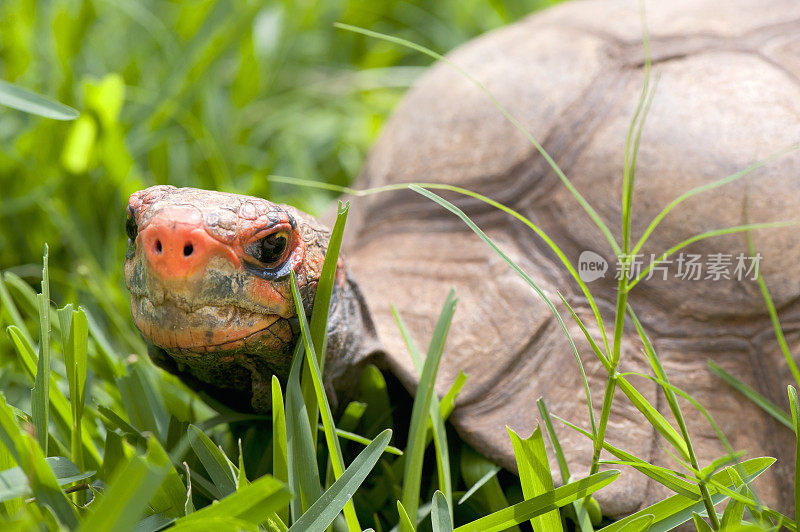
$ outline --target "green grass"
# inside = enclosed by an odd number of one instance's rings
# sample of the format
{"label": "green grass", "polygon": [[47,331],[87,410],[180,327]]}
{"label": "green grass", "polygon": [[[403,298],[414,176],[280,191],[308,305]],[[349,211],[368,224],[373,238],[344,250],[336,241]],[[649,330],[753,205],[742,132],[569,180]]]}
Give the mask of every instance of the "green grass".
{"label": "green grass", "polygon": [[[384,2],[367,11],[356,1],[305,8],[290,3],[269,5],[202,2],[190,5],[55,2],[49,7],[56,31],[46,37],[32,1],[15,0],[0,7],[0,28],[11,36],[0,49],[0,74],[15,84],[0,84],[0,103],[63,123],[13,113],[0,129],[0,184],[4,193],[0,211],[0,318],[9,339],[0,345],[0,518],[3,529],[158,530],[363,530],[539,530],[666,530],[691,520],[699,531],[741,527],[797,529],[795,521],[762,504],[750,482],[775,462],[770,457],[741,459],[709,412],[691,396],[673,385],[626,296],[643,277],[621,276],[610,339],[593,296],[553,239],[520,213],[476,193],[450,185],[400,184],[368,192],[347,188],[386,113],[423,64],[418,54],[447,61],[432,48],[448,49],[472,35],[516,18],[528,10],[517,2],[443,2],[430,11],[402,2]],[[315,188],[363,194],[408,187],[457,216],[544,299],[569,339],[583,378],[590,431],[548,412],[545,401],[538,402],[543,424],[527,439],[509,431],[519,470],[518,480],[466,447],[446,422],[466,377],[462,373],[442,399],[432,391],[458,295],[449,294],[424,359],[400,318],[405,309],[392,309],[421,378],[412,404],[398,384],[373,367],[365,369],[355,400],[336,414],[329,406],[323,387],[327,317],[338,253],[348,209],[341,205],[312,314],[307,320],[292,282],[302,332],[285,389],[273,379],[271,416],[245,416],[202,401],[175,378],[153,368],[131,326],[120,274],[124,196],[143,185],[162,181],[268,196],[314,211],[328,193],[300,194],[286,183],[303,184],[322,175]],[[555,252],[589,301],[603,338],[595,339],[562,297],[608,375],[599,420],[595,420],[586,375],[558,307],[466,214],[432,190],[469,195],[514,216]],[[796,146],[720,180],[681,195],[664,208],[637,242],[631,241],[636,161],[642,129],[654,93],[644,32],[646,66],[641,97],[627,135],[623,181],[621,243],[531,134],[480,84],[454,64],[531,141],[601,231],[621,263],[637,252],[670,211],[688,198],[737,180]],[[598,471],[603,463],[628,465],[670,489],[675,494],[616,523],[602,522],[591,494],[618,479],[617,470]],[[656,466],[606,442],[609,414],[618,388],[639,411],[677,459],[674,468]],[[704,414],[728,452],[707,464],[699,463],[677,397]],[[586,478],[572,478],[552,425],[558,420],[592,440],[591,470]],[[622,329],[631,320],[652,368],[652,375],[618,373]],[[797,389],[788,387],[790,415],[718,368],[711,368],[798,434]],[[627,378],[633,374],[659,384],[673,419],[666,419]],[[664,251],[663,259],[692,242],[725,234],[798,223],[781,221],[719,229],[699,234]],[[791,359],[765,280],[758,281],[782,351]],[[563,485],[555,488],[543,443],[548,437]],[[263,28],[279,23],[281,37],[265,45]],[[82,112],[26,90],[22,86],[51,95]],[[291,174],[301,179],[260,179],[263,174]],[[617,460],[599,460],[604,448]],[[109,47],[87,47],[95,38]],[[390,35],[355,25],[391,31]]]}

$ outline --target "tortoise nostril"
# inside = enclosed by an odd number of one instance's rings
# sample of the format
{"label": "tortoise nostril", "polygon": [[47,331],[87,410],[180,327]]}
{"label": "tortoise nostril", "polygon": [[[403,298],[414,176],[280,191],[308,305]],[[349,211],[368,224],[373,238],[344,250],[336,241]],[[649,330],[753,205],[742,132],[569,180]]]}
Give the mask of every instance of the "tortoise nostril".
{"label": "tortoise nostril", "polygon": [[167,282],[199,278],[205,273],[208,261],[217,256],[215,252],[220,244],[205,229],[202,224],[202,219],[196,218],[199,212],[193,208],[175,208],[166,209],[148,220],[142,227],[138,237],[141,244],[142,258],[148,273],[152,278]]}

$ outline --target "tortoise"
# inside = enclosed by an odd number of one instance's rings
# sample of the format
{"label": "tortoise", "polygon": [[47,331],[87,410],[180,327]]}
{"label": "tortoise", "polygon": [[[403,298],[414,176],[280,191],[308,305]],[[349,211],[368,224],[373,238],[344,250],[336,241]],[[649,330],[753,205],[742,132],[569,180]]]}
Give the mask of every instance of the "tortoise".
{"label": "tortoise", "polygon": [[[516,466],[505,426],[529,434],[539,421],[535,401],[544,396],[552,413],[585,426],[586,410],[579,373],[568,343],[550,310],[536,294],[457,218],[419,194],[406,190],[353,199],[331,312],[326,382],[330,392],[346,390],[362,365],[370,360],[388,367],[412,393],[419,379],[389,309],[395,303],[418,342],[425,344],[450,286],[460,298],[436,383],[442,394],[463,369],[469,376],[451,420],[465,441],[509,470]],[[216,392],[245,409],[269,410],[268,378],[287,373],[290,349],[298,334],[287,274],[296,271],[306,310],[310,310],[329,234],[324,224],[292,207],[246,196],[157,185],[132,195],[128,207],[129,250],[124,267],[135,322],[150,345],[152,359],[197,388]],[[652,66],[660,79],[643,130],[636,171],[633,229],[635,239],[669,201],[690,189],[730,175],[799,141],[800,121],[800,4],[789,0],[682,0],[647,4]],[[625,139],[643,81],[644,59],[639,7],[632,1],[586,0],[559,5],[469,42],[447,56],[481,82],[537,138],[610,227],[620,227]],[[430,68],[401,101],[369,155],[357,184],[360,188],[419,181],[459,185],[488,196],[521,212],[548,233],[577,265],[582,252],[606,262],[607,271],[589,284],[607,324],[613,323],[615,294],[614,259],[604,238],[535,147],[462,75],[441,63]],[[757,281],[728,275],[685,277],[685,265],[675,260],[663,272],[639,284],[629,296],[673,384],[687,391],[709,409],[736,449],[780,459],[759,483],[762,500],[776,508],[791,509],[791,433],[709,371],[710,359],[780,405],[791,374],[779,349]],[[794,219],[800,208],[800,154],[791,151],[736,181],[687,200],[666,217],[641,251],[646,258],[696,234],[743,223]],[[559,290],[596,339],[601,336],[587,301],[551,250],[532,232],[506,214],[468,197],[445,193],[556,301]],[[800,249],[795,228],[754,231],[759,269],[769,284],[791,348],[797,349],[800,305]],[[671,459],[646,419],[617,391],[609,422],[608,441],[652,463],[669,466]],[[627,469],[619,479],[596,495],[606,516],[623,516],[670,494],[664,487]],[[710,259],[752,257],[744,232],[695,242],[684,251]],[[725,453],[710,426],[694,408],[684,411],[701,464]],[[566,323],[581,355],[598,411],[607,376],[574,320]],[[574,476],[585,475],[592,454],[591,441],[560,425],[557,432]],[[638,334],[625,326],[620,371],[647,371]],[[633,377],[639,391],[669,418],[668,408],[655,383]]]}

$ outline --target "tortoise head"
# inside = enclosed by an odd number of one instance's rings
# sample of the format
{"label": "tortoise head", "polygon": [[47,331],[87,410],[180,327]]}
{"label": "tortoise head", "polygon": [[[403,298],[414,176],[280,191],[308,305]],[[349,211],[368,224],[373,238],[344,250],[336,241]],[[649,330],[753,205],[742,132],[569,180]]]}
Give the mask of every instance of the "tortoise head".
{"label": "tortoise head", "polygon": [[151,358],[195,387],[220,389],[224,394],[240,392],[256,411],[269,409],[269,380],[274,373],[283,379],[288,373],[292,350],[298,335],[297,318],[290,285],[290,272],[295,271],[305,310],[311,308],[329,237],[329,231],[313,218],[291,207],[248,196],[168,186],[155,186],[132,194],[127,207],[128,248],[124,265],[125,281],[131,295],[131,308],[135,324],[150,347]]}

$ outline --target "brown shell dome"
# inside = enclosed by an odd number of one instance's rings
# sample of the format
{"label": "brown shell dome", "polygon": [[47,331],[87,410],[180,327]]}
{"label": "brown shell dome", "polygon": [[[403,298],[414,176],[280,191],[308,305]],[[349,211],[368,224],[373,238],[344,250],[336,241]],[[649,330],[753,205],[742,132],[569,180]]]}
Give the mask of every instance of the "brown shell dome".
{"label": "brown shell dome", "polygon": [[[436,387],[443,394],[461,369],[470,376],[452,419],[466,441],[513,469],[514,460],[505,425],[527,435],[539,422],[535,399],[544,397],[553,413],[587,427],[587,413],[578,371],[568,344],[547,306],[500,259],[453,215],[411,191],[354,199],[345,252],[370,307],[393,370],[413,390],[416,375],[390,312],[390,302],[399,308],[421,346],[426,344],[448,289],[454,286],[460,299]],[[653,73],[659,80],[642,136],[636,175],[633,217],[634,241],[667,203],[690,189],[723,178],[800,141],[800,3],[789,0],[647,1]],[[643,52],[638,1],[588,0],[567,3],[467,43],[447,56],[485,85],[542,144],[620,240],[620,204],[626,135],[643,83]],[[419,181],[456,184],[487,195],[517,209],[541,226],[576,264],[581,251],[591,250],[605,257],[613,274],[614,257],[606,240],[538,152],[473,85],[446,64],[436,64],[406,95],[374,148],[358,185],[364,187]],[[772,455],[780,460],[760,484],[762,498],[781,509],[790,508],[792,434],[736,393],[706,368],[710,358],[782,406],[790,376],[776,343],[756,281],[679,279],[673,262],[666,281],[656,277],[637,286],[630,296],[674,384],[688,391],[710,409],[737,449],[748,449],[749,456]],[[671,212],[642,249],[646,258],[703,231],[745,223],[748,204],[750,222],[800,219],[800,151],[786,154],[735,182],[694,197]],[[578,287],[539,238],[511,217],[468,198],[443,194],[461,207],[557,301],[561,291],[587,324],[595,321]],[[755,231],[761,269],[778,306],[791,348],[797,348],[800,286],[798,227]],[[620,392],[615,395],[607,440],[641,457],[661,465],[674,465],[649,424]],[[666,496],[665,489],[635,471],[625,470],[622,478],[598,494],[606,514],[622,515]],[[598,415],[606,375],[564,307],[560,308],[586,366]],[[561,425],[557,430],[575,475],[585,474],[591,456],[591,441]],[[685,410],[703,464],[725,452],[709,426],[696,410]],[[701,256],[750,254],[744,233],[701,241],[684,250]],[[622,371],[648,371],[635,330],[625,330]],[[589,284],[611,328],[616,283],[610,274]],[[666,403],[652,382],[632,377],[639,390],[671,420]]]}

